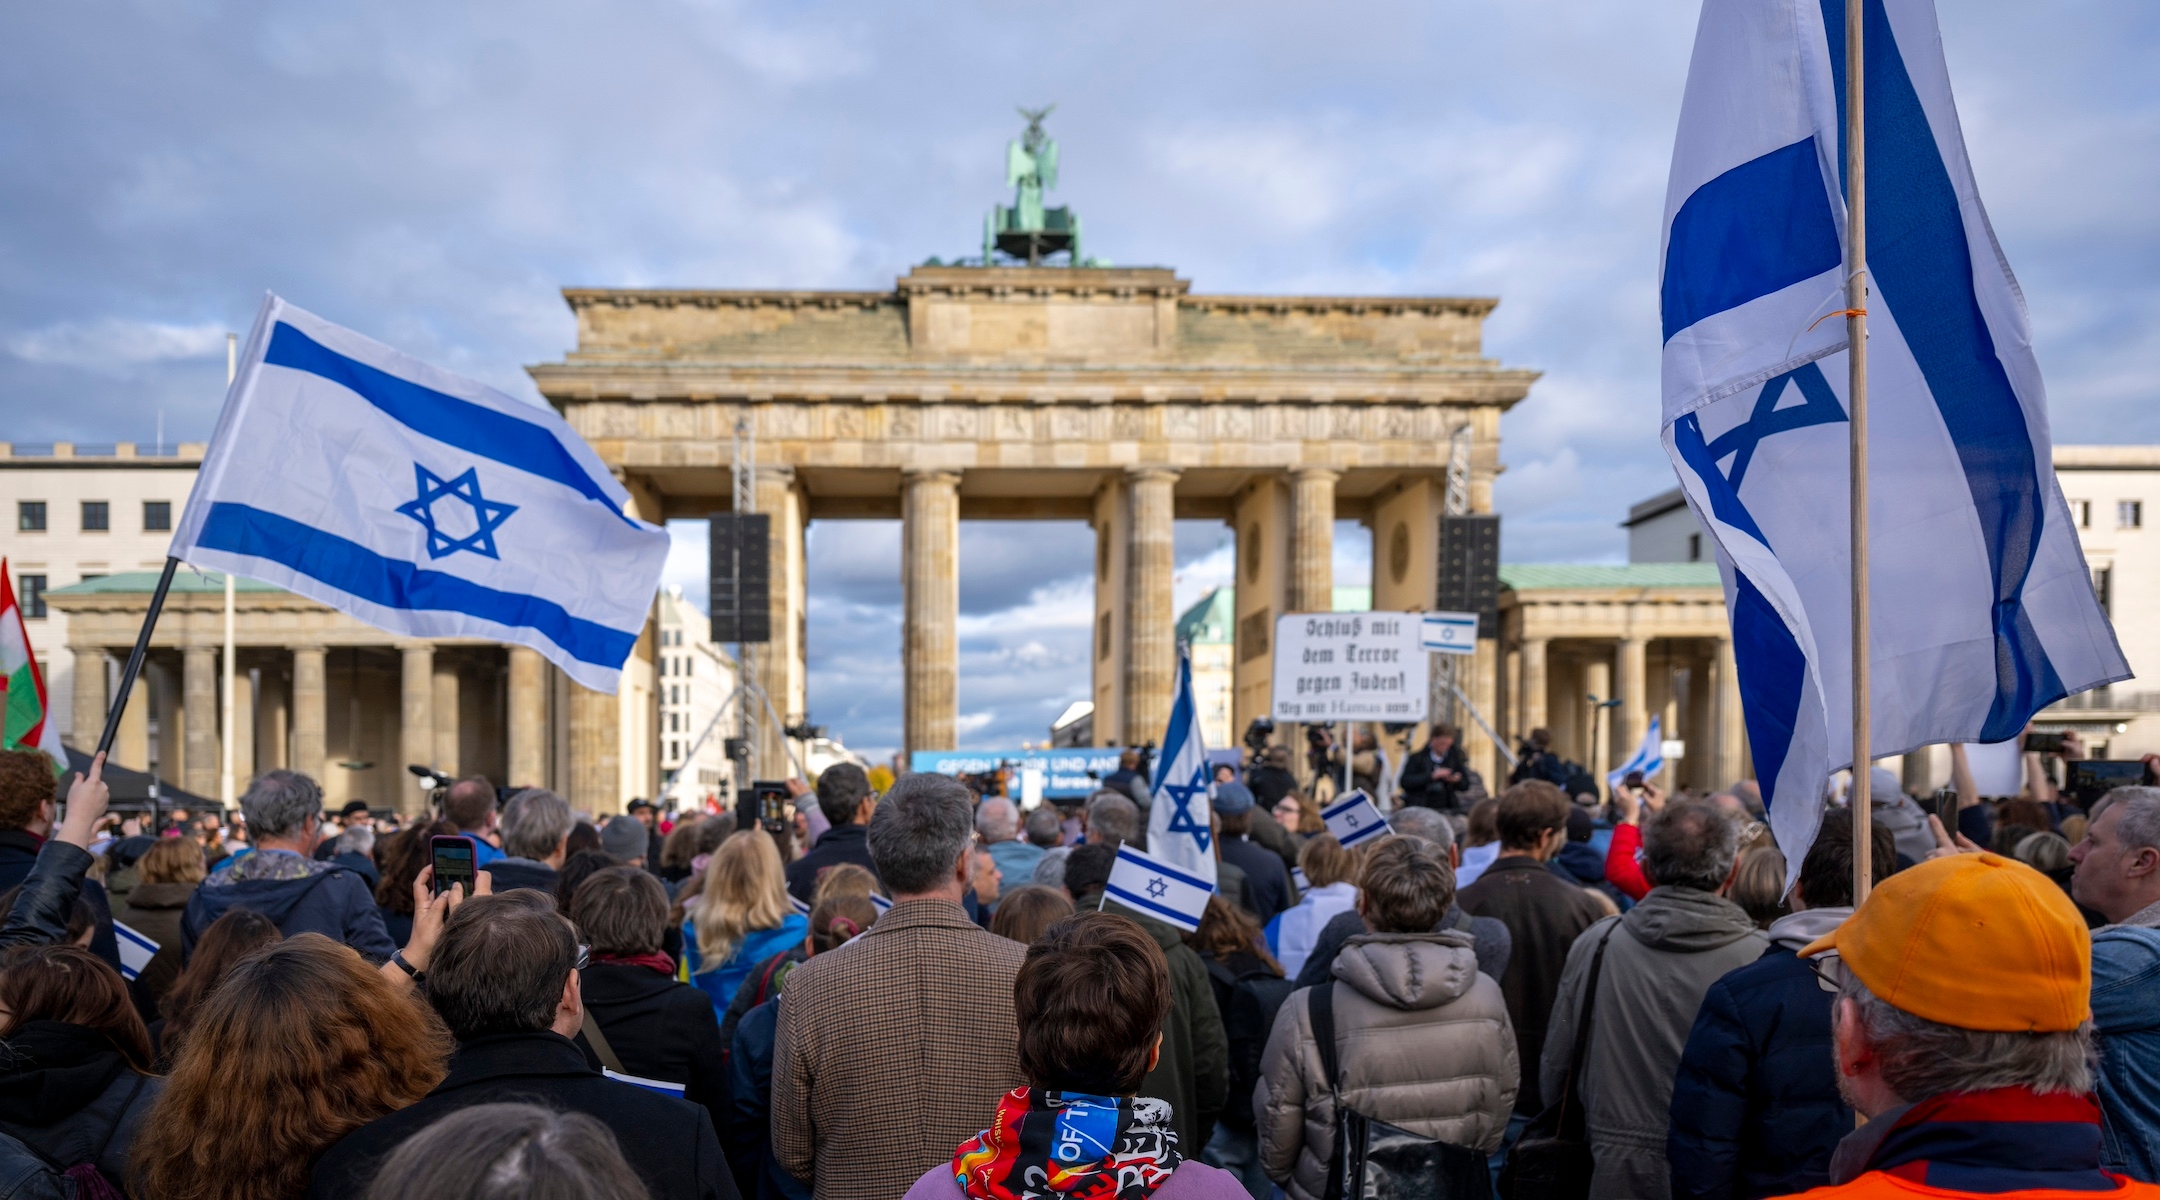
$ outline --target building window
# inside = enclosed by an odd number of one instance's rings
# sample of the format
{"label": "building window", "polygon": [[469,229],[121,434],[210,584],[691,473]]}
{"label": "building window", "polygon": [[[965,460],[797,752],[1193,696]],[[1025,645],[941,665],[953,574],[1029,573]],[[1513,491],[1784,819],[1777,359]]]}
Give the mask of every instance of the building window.
{"label": "building window", "polygon": [[24,574],[19,577],[21,609],[26,618],[43,618],[47,616],[47,608],[44,595],[47,587],[47,576],[43,574]]}
{"label": "building window", "polygon": [[2118,501],[2118,528],[2127,529],[2142,528],[2142,502],[2137,500]]}
{"label": "building window", "polygon": [[1688,561],[1698,563],[1701,559],[1701,533],[1690,533],[1688,537]]}
{"label": "building window", "polygon": [[24,532],[41,532],[47,529],[46,503],[41,501],[19,501],[18,506],[18,530]]}
{"label": "building window", "polygon": [[108,531],[110,527],[109,503],[104,501],[82,501],[81,506],[81,529],[85,532],[97,532]]}
{"label": "building window", "polygon": [[2071,500],[2069,505],[2077,525],[2080,529],[2089,529],[2091,525],[2091,516],[2092,502],[2088,500]]}
{"label": "building window", "polygon": [[169,532],[171,528],[171,504],[168,500],[143,501],[143,531],[148,532]]}
{"label": "building window", "polygon": [[2092,574],[2093,586],[2096,598],[2104,613],[2111,614],[2112,568],[2104,566],[2093,569]]}

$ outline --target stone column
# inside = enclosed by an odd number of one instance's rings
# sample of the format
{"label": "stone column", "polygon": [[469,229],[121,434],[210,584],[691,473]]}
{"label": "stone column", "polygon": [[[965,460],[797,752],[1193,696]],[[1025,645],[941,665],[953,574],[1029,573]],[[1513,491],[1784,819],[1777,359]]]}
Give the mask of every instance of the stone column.
{"label": "stone column", "polygon": [[1319,467],[1301,467],[1289,473],[1293,484],[1290,579],[1290,610],[1294,612],[1332,612],[1332,528],[1335,517],[1335,484],[1341,475],[1335,470]]}
{"label": "stone column", "polygon": [[[93,754],[107,719],[109,702],[107,697],[108,657],[102,647],[75,647],[73,651],[73,669],[72,740],[77,748]],[[143,764],[138,760],[128,765],[139,767]]]}
{"label": "stone column", "polygon": [[1617,750],[1623,761],[1634,753],[1646,732],[1648,723],[1646,676],[1646,655],[1647,639],[1631,635],[1621,640],[1618,659],[1619,679],[1621,743]]}
{"label": "stone column", "polygon": [[220,791],[220,744],[218,736],[218,649],[211,646],[190,647],[183,650],[183,705],[186,715],[183,754],[184,788],[198,796],[215,799]]}
{"label": "stone column", "polygon": [[135,769],[147,771],[151,759],[148,731],[149,696],[152,686],[146,665],[145,670],[138,678],[127,699],[109,761]]}
{"label": "stone column", "polygon": [[1548,684],[1547,678],[1548,640],[1543,638],[1527,639],[1521,645],[1521,675],[1519,708],[1523,728],[1518,733],[1526,738],[1530,730],[1547,726]]}
{"label": "stone column", "polygon": [[1131,509],[1128,585],[1129,643],[1125,675],[1124,740],[1126,744],[1160,743],[1168,722],[1176,676],[1174,581],[1174,486],[1179,473],[1164,466],[1136,467],[1128,473]]}
{"label": "stone column", "polygon": [[292,649],[293,677],[291,700],[291,769],[321,782],[327,758],[327,704],[326,649],[318,646],[303,646]]}
{"label": "stone column", "polygon": [[1728,636],[1717,639],[1715,740],[1716,748],[1714,786],[1722,787],[1741,778],[1745,730],[1737,670],[1732,643]]}
{"label": "stone column", "polygon": [[256,759],[256,712],[257,698],[253,671],[236,669],[234,676],[233,756],[236,797],[245,792],[257,772]]}
{"label": "stone column", "polygon": [[547,715],[547,692],[546,662],[537,651],[522,646],[509,649],[508,712],[508,777],[505,785],[519,787],[540,786],[548,779],[547,754],[550,730]]}
{"label": "stone column", "polygon": [[[1589,707],[1588,766],[1593,777],[1602,784],[1611,767],[1611,708]],[[1611,664],[1601,657],[1585,664],[1584,676],[1587,694],[1595,696],[1600,703],[1611,699]]]}
{"label": "stone column", "polygon": [[437,769],[455,776],[460,774],[460,680],[455,662],[438,659],[432,666],[431,700],[434,730],[432,760]]}
{"label": "stone column", "polygon": [[903,593],[904,747],[907,751],[953,749],[955,744],[957,717],[957,579],[958,471],[910,470],[903,476]]}
{"label": "stone column", "polygon": [[[399,756],[391,768],[398,774],[412,764],[433,765],[434,756],[433,705],[433,650],[427,643],[402,643],[397,646],[401,657],[401,690]],[[401,779],[394,789],[401,812],[417,812],[424,801],[424,794],[414,787],[404,786]]]}
{"label": "stone column", "polygon": [[622,712],[619,698],[569,682],[570,782],[565,797],[574,809],[596,813],[613,811],[621,804],[621,734]]}

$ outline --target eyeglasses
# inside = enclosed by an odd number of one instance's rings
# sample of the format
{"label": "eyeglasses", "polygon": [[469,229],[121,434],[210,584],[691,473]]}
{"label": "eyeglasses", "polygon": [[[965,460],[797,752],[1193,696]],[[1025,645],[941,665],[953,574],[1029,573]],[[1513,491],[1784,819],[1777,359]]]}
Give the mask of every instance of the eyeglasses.
{"label": "eyeglasses", "polygon": [[1844,966],[1841,956],[1835,953],[1827,953],[1803,960],[1825,991],[1834,995],[1842,992],[1845,983],[1851,977],[1849,969]]}

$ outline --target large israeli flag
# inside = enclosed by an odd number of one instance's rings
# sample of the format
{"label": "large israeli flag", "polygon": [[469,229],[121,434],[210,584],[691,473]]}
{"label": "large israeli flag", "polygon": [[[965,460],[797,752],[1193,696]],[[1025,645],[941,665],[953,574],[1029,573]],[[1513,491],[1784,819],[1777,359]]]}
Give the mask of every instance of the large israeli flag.
{"label": "large israeli flag", "polygon": [[1157,858],[1212,883],[1218,879],[1211,832],[1212,818],[1213,771],[1207,757],[1194,698],[1189,650],[1181,645],[1174,703],[1156,766],[1149,818],[1149,848]]}
{"label": "large israeli flag", "polygon": [[[1794,871],[1811,841],[1830,772],[1851,762],[1849,506],[1843,159],[1844,0],[1708,0],[1702,11],[1668,185],[1661,281],[1664,441],[1692,509],[1719,549],[1749,743],[1772,826]],[[1868,208],[1872,751],[1890,756],[1936,742],[2001,740],[2016,735],[2035,711],[2066,695],[2130,675],[2096,597],[2053,470],[2045,404],[2022,296],[1989,227],[1965,152],[1931,0],[1865,0],[1865,135]]]}
{"label": "large israeli flag", "polygon": [[668,550],[666,531],[625,514],[628,494],[587,444],[556,414],[424,363],[271,297],[264,301],[170,552],[187,563],[255,578],[322,602],[400,636],[480,638],[532,647],[585,687],[612,693],[647,616]]}

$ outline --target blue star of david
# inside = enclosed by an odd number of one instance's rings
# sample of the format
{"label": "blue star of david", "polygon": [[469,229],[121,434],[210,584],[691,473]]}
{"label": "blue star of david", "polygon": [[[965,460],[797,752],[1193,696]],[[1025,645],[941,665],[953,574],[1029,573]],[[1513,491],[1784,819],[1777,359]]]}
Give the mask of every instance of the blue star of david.
{"label": "blue star of david", "polygon": [[1167,884],[1160,876],[1150,878],[1146,890],[1151,898],[1159,899],[1165,896],[1168,890]]}
{"label": "blue star of david", "polygon": [[[398,507],[397,511],[415,520],[428,531],[427,549],[431,559],[439,559],[460,551],[468,551],[490,558],[499,559],[493,534],[519,506],[488,500],[481,494],[475,467],[447,482],[416,462],[417,498]],[[432,505],[446,497],[461,500],[471,508],[475,527],[473,533],[461,538],[453,537],[439,529]]]}
{"label": "blue star of david", "polygon": [[[1747,421],[1721,434],[1707,445],[1712,462],[1721,462],[1733,456],[1727,479],[1737,493],[1756,447],[1766,437],[1814,425],[1846,421],[1848,417],[1816,363],[1810,363],[1766,382]],[[1789,382],[1798,388],[1803,403],[1777,408]]]}
{"label": "blue star of david", "polygon": [[1204,853],[1211,849],[1211,835],[1208,823],[1195,821],[1190,806],[1194,797],[1207,795],[1209,770],[1203,762],[1185,784],[1170,783],[1162,787],[1174,807],[1166,828],[1166,832],[1190,834],[1196,839],[1199,849]]}

